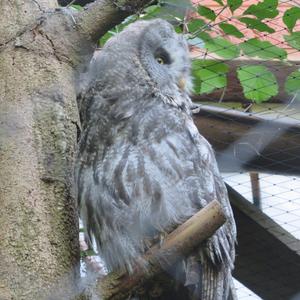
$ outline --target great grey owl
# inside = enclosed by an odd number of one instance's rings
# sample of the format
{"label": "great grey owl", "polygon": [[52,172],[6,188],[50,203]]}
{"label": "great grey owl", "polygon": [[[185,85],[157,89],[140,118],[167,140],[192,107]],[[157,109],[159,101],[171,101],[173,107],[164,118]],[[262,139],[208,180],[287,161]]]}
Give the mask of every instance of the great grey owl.
{"label": "great grey owl", "polygon": [[187,44],[183,36],[176,33],[170,24],[159,19],[148,21],[137,21],[109,40],[96,58],[92,61],[88,75],[88,81],[79,103],[82,126],[82,134],[78,147],[75,168],[75,182],[81,217],[88,235],[95,238],[99,251],[109,270],[124,268],[130,271],[134,262],[149,248],[149,241],[164,234],[188,218],[215,198],[220,202],[229,220],[207,242],[190,256],[174,266],[174,273],[178,272],[182,285],[189,290],[190,298],[209,300],[231,299],[231,272],[233,268],[235,252],[234,247],[236,232],[235,225],[225,186],[221,178],[211,146],[199,133],[193,122],[191,114],[192,103],[188,94],[191,86],[189,54]]}

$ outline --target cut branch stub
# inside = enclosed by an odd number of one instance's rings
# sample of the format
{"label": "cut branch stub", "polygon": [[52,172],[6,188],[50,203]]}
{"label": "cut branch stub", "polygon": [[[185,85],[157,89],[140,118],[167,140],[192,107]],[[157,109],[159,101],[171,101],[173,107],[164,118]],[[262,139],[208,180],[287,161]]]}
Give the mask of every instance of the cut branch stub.
{"label": "cut branch stub", "polygon": [[155,245],[143,256],[143,260],[147,262],[147,267],[143,267],[138,263],[131,274],[123,272],[114,272],[101,279],[97,287],[98,294],[101,295],[101,299],[108,300],[124,299],[151,278],[159,274],[164,270],[171,266],[183,257],[189,254],[206,239],[213,235],[216,230],[225,223],[226,218],[218,201],[214,200],[168,235],[161,246]]}

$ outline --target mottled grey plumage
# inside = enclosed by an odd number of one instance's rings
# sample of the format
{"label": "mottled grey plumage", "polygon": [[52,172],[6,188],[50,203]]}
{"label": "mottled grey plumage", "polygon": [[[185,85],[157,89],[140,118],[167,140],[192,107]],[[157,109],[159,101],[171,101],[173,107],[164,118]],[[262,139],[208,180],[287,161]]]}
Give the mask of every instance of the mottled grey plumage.
{"label": "mottled grey plumage", "polygon": [[[183,283],[191,288],[192,293],[199,299],[210,300],[227,299],[232,281],[231,276],[235,255],[234,248],[236,229],[225,186],[220,176],[212,149],[209,144],[198,132],[193,122],[190,110],[192,103],[188,95],[190,76],[190,67],[187,44],[183,37],[175,33],[171,25],[162,20],[136,22],[110,40],[91,64],[87,83],[80,100],[80,110],[83,130],[78,149],[75,167],[75,181],[81,216],[89,236],[94,236],[100,253],[110,270],[121,268],[131,269],[133,263],[148,247],[148,241],[158,234],[164,233],[183,221],[214,199],[218,200],[222,205],[228,218],[227,223],[193,255],[176,266],[183,276]],[[187,87],[183,89],[184,80]]]}

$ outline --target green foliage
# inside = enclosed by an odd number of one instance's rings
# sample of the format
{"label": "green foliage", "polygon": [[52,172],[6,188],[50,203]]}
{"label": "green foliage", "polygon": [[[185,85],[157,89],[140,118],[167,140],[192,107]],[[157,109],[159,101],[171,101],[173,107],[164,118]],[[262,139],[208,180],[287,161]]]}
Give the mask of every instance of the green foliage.
{"label": "green foliage", "polygon": [[249,65],[245,65],[247,66],[240,67],[237,72],[239,80],[242,86],[245,97],[250,100],[257,102],[255,103],[260,103],[269,100],[273,96],[277,95],[278,91],[278,85],[275,77],[272,72],[269,71],[265,66],[257,65],[253,66]]}
{"label": "green foliage", "polygon": [[227,4],[229,7],[232,13],[242,5],[243,1],[244,0],[227,0]]}
{"label": "green foliage", "polygon": [[284,23],[287,27],[290,32],[292,32],[296,24],[296,23],[300,18],[300,8],[298,7],[293,7],[285,11],[285,12],[283,16],[283,21]]}
{"label": "green foliage", "polygon": [[205,48],[208,43],[213,43],[213,38],[207,33],[203,31],[201,31],[196,35],[198,36],[194,37],[188,39],[188,43],[191,45],[195,45],[200,48]]}
{"label": "green foliage", "polygon": [[282,48],[280,48],[272,44],[268,41],[262,41],[256,38],[254,38],[246,41],[240,44],[240,48],[241,48],[244,54],[250,57],[256,57],[256,56],[262,59],[286,59],[287,55],[286,51]]}
{"label": "green foliage", "polygon": [[213,43],[213,39],[214,40],[207,32],[201,31],[203,32],[198,33],[197,36],[198,37],[206,44],[211,43]]}
{"label": "green foliage", "polygon": [[99,41],[99,46],[101,47],[105,46],[104,45],[107,41],[108,40],[117,33],[114,31],[109,31],[104,35],[103,35]]}
{"label": "green foliage", "polygon": [[176,33],[181,34],[183,33],[182,28],[182,26],[178,25],[173,27],[175,28],[174,29]]}
{"label": "green foliage", "polygon": [[279,13],[279,11],[277,9],[278,4],[278,0],[263,0],[265,1],[259,3],[255,5],[254,4],[250,6],[247,9],[243,14],[246,15],[252,15],[256,17],[258,18],[256,19],[262,20],[266,18],[275,18]]}
{"label": "green foliage", "polygon": [[244,37],[244,34],[233,25],[231,24],[224,23],[220,23],[219,26],[224,32],[225,34],[234,36],[238,38],[240,38]]}
{"label": "green foliage", "polygon": [[[179,10],[179,9],[185,12],[186,12],[187,9],[194,10],[194,8],[191,1],[189,0],[160,0],[157,5],[160,6],[169,6],[169,14],[173,14],[174,12],[174,10]],[[183,18],[185,17],[185,13],[184,12]]]}
{"label": "green foliage", "polygon": [[299,92],[300,90],[300,71],[299,70],[292,72],[287,78],[287,79],[285,83],[285,91],[289,94],[295,94]]}
{"label": "green foliage", "polygon": [[185,18],[187,10],[194,10],[194,8],[191,3],[190,0],[160,0],[157,5],[160,9],[160,13],[155,16],[157,17],[165,19],[171,22],[182,20]]}
{"label": "green foliage", "polygon": [[72,8],[76,10],[83,10],[83,7],[80,5],[72,4],[74,5],[69,6]]}
{"label": "green foliage", "polygon": [[166,19],[171,22],[175,23],[175,30],[179,33],[183,32],[180,26],[179,26],[182,22],[185,16],[187,9],[193,10],[190,0],[162,0],[157,3],[159,4],[152,5],[147,7],[142,11],[139,14],[130,16],[127,18],[120,24],[116,26],[105,34],[99,41],[100,47],[103,47],[107,40],[119,32],[120,32],[127,26],[131,23],[135,21],[140,19],[144,20],[156,18],[161,18]]}
{"label": "green foliage", "polygon": [[[242,11],[238,10],[245,0],[212,0],[222,7],[218,11],[199,4],[195,9],[189,0],[158,0],[155,4],[146,8],[138,14],[127,18],[124,22],[105,34],[100,41],[100,46],[104,45],[106,41],[133,21],[141,19],[164,18],[173,23],[176,32],[185,34],[190,45],[203,49],[203,53],[208,57],[216,55],[219,59],[231,60],[239,57],[240,53],[247,57],[256,57],[263,60],[279,60],[283,61],[287,59],[287,51],[283,48],[276,46],[277,41],[266,41],[259,38],[247,38],[242,30],[233,23],[234,19],[246,25],[256,36],[258,31],[267,35],[275,32],[272,23],[276,24],[279,15],[278,6],[279,0],[264,0],[258,1]],[[267,100],[278,93],[278,85],[272,72],[262,65],[248,65],[237,69],[237,75],[241,84],[246,98],[259,103]],[[195,88],[194,92],[198,94],[209,93],[216,89],[226,87],[229,68],[226,63],[216,60],[193,60],[193,74],[195,78]],[[285,42],[295,49],[300,50],[300,32],[294,32],[296,23],[300,18],[300,7],[291,7],[285,11],[282,19],[290,34],[284,36]],[[285,85],[286,91],[291,94],[295,93],[300,85],[300,71],[294,71],[287,79]],[[220,17],[227,6],[232,11],[232,19],[224,21],[220,22]],[[216,27],[225,34],[221,37],[216,35]],[[193,18],[187,20],[188,11],[192,11]],[[234,37],[235,43],[230,42],[229,36]],[[235,39],[244,39],[239,42]]]}
{"label": "green foliage", "polygon": [[105,46],[104,45],[107,41],[108,40],[116,34],[120,32],[127,26],[131,23],[137,20],[138,18],[137,16],[133,15],[134,16],[130,16],[127,18],[120,24],[116,26],[111,30],[109,31],[104,35],[103,35],[99,41],[99,46],[101,47]]}
{"label": "green foliage", "polygon": [[247,25],[248,28],[257,30],[261,32],[275,33],[275,30],[267,25],[261,21],[257,19],[246,17],[241,17],[243,18],[239,18],[239,21]]}
{"label": "green foliage", "polygon": [[215,12],[210,9],[210,8],[203,6],[199,5],[197,10],[199,14],[200,15],[212,21],[214,21],[216,19],[216,15]]}
{"label": "green foliage", "polygon": [[292,47],[298,50],[300,50],[300,32],[294,32],[289,35],[284,35],[284,38],[287,43]]}
{"label": "green foliage", "polygon": [[193,37],[195,38],[189,38],[188,40],[188,44],[193,46],[197,46],[199,48],[204,48],[205,46],[205,45],[202,39],[201,39],[197,37]]}
{"label": "green foliage", "polygon": [[144,9],[144,15],[140,18],[143,19],[151,19],[157,17],[158,17],[161,12],[161,7],[157,5],[152,5]]}
{"label": "green foliage", "polygon": [[187,25],[189,32],[193,32],[192,33],[197,31],[200,30],[206,26],[206,22],[204,20],[200,19],[194,19],[187,24]]}
{"label": "green foliage", "polygon": [[227,84],[227,79],[226,75],[229,70],[229,66],[223,63],[213,60],[193,60],[192,65],[192,72],[194,79],[194,92],[200,94],[205,93],[209,93],[218,88],[224,88]]}
{"label": "green foliage", "polygon": [[222,0],[214,0],[215,2],[222,6],[224,6],[224,4]]}
{"label": "green foliage", "polygon": [[220,37],[217,37],[205,43],[207,50],[211,52],[212,52],[223,58],[228,59],[233,59],[238,57],[240,52],[239,48],[234,44],[225,39]]}

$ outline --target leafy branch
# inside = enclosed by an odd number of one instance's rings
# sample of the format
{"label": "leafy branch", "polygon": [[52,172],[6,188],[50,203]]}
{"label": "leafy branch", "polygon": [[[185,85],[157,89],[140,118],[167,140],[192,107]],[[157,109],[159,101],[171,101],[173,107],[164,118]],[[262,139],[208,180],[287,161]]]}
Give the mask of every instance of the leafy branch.
{"label": "leafy branch", "polygon": [[[216,89],[221,89],[227,86],[227,75],[230,69],[230,60],[236,59],[240,57],[256,58],[263,61],[270,60],[277,60],[288,64],[288,53],[281,45],[285,43],[296,50],[300,50],[300,31],[295,31],[297,22],[300,18],[300,8],[295,6],[287,8],[281,16],[278,9],[278,0],[264,0],[245,8],[243,6],[243,0],[214,0],[219,7],[218,11],[204,5],[192,6],[188,0],[181,1],[177,0],[160,0],[155,4],[149,6],[136,14],[129,17],[122,23],[116,26],[102,37],[98,43],[101,48],[108,39],[119,32],[129,24],[139,19],[163,18],[173,23],[176,31],[185,34],[190,45],[203,51],[209,59],[205,61],[197,59],[193,63],[193,72],[195,87],[193,91],[197,94],[203,94],[210,93]],[[279,89],[277,81],[271,70],[264,66],[250,64],[238,69],[237,76],[242,87],[245,98],[258,103],[268,100],[277,94]],[[300,87],[300,81],[299,70],[287,76],[284,86],[287,94],[296,94]],[[274,21],[284,24],[282,38],[284,42],[278,41],[277,45],[272,41],[260,39],[275,32]],[[256,37],[248,38],[251,30]],[[272,85],[267,83],[271,77]],[[242,31],[247,28],[247,33]]]}

